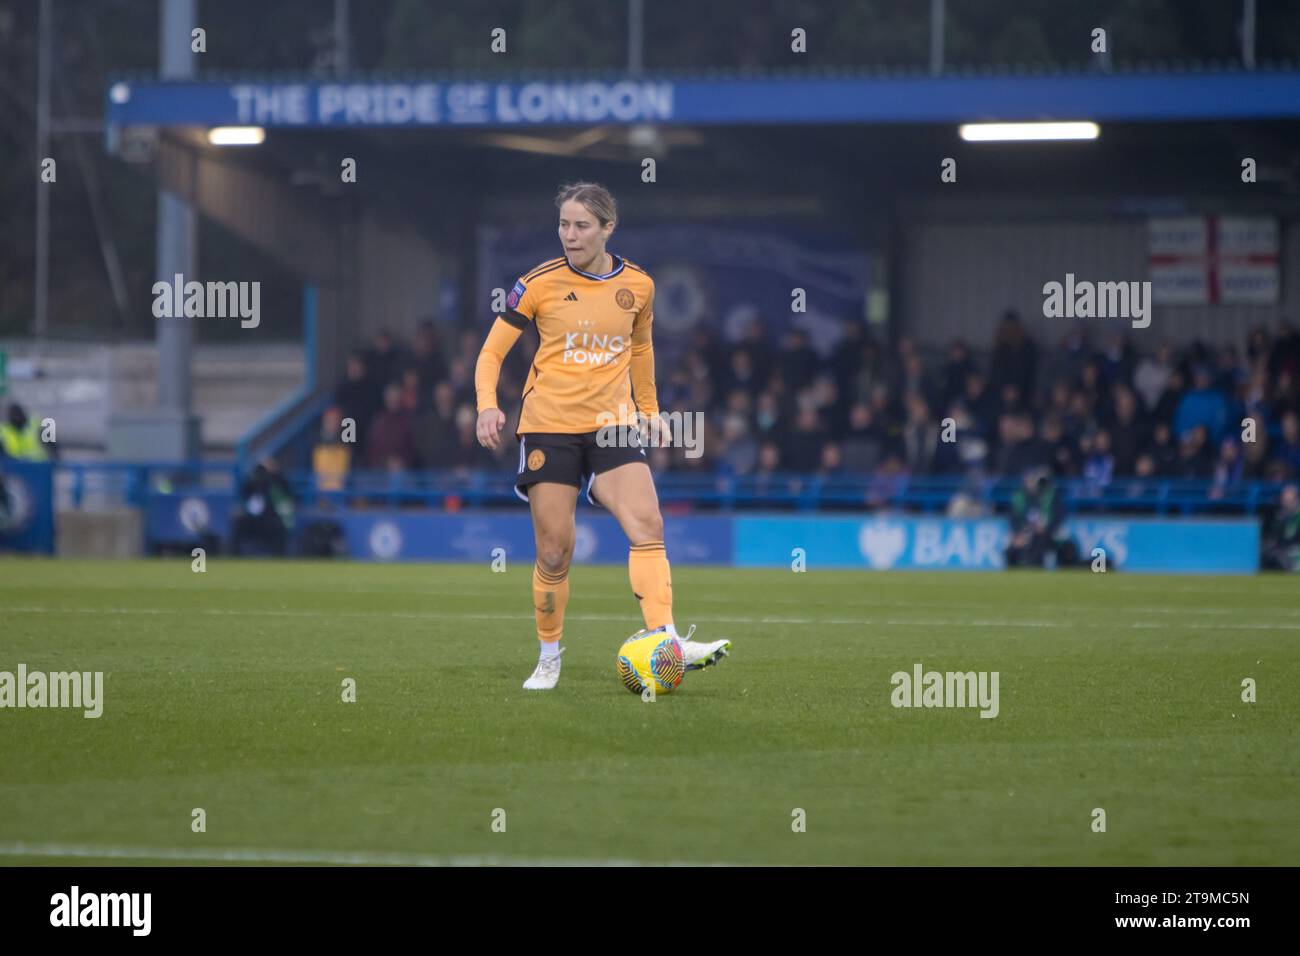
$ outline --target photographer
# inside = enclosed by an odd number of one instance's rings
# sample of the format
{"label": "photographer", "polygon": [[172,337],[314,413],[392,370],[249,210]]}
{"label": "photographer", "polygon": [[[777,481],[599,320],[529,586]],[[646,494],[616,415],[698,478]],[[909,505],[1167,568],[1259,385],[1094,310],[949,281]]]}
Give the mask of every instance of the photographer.
{"label": "photographer", "polygon": [[288,485],[271,460],[257,465],[242,485],[239,492],[240,512],[234,521],[232,551],[237,556],[244,554],[247,546],[252,543],[256,551],[281,556],[286,554],[294,522],[295,503]]}
{"label": "photographer", "polygon": [[1277,509],[1265,525],[1262,536],[1262,547],[1261,564],[1263,568],[1290,571],[1300,571],[1300,488],[1295,484],[1288,484],[1282,490]]}
{"label": "photographer", "polygon": [[1059,562],[1072,565],[1077,559],[1076,549],[1063,530],[1065,511],[1059,494],[1049,477],[1046,469],[1034,469],[1025,473],[1023,487],[1013,494],[1011,505],[1011,538],[1006,554],[1006,564],[1010,567],[1031,566],[1052,568]]}

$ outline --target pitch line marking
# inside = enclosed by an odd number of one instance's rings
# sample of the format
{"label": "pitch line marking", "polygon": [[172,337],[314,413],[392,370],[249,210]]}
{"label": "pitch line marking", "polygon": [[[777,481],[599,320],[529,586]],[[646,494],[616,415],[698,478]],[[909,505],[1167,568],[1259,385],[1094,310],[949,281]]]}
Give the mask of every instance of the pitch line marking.
{"label": "pitch line marking", "polygon": [[[532,614],[493,614],[451,611],[427,612],[366,612],[257,609],[113,608],[57,608],[33,606],[5,607],[5,613],[53,614],[64,613],[106,615],[191,615],[242,617],[272,617],[376,620],[381,619],[444,621],[457,619],[474,620],[533,621]],[[1079,622],[1054,620],[981,619],[841,618],[697,616],[695,620],[709,623],[751,625],[774,624],[805,626],[843,625],[848,626],[885,626],[962,628],[977,627],[1069,629],[1080,627]],[[1255,630],[1300,630],[1300,623],[1191,623],[1177,624],[1180,629],[1222,631]],[[628,622],[629,615],[569,614],[569,620],[600,622]],[[1128,629],[1150,629],[1165,626],[1154,622],[1129,622]],[[1113,629],[1118,625],[1101,621],[1090,626]]]}
{"label": "pitch line marking", "polygon": [[310,864],[345,866],[452,867],[503,866],[736,866],[741,864],[683,861],[656,862],[627,859],[533,858],[492,855],[454,855],[444,856],[391,852],[230,848],[209,849],[135,846],[100,846],[80,844],[0,843],[0,857],[27,857],[130,860],[162,860],[186,863],[231,863]]}

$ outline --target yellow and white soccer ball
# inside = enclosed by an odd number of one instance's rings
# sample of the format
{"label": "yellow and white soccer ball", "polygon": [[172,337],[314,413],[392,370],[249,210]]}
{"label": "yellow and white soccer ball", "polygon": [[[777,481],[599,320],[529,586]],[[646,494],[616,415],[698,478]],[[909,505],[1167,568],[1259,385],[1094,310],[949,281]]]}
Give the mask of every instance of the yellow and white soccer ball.
{"label": "yellow and white soccer ball", "polygon": [[620,680],[629,691],[641,695],[650,687],[654,695],[669,694],[679,686],[685,673],[685,665],[680,647],[664,628],[653,631],[639,631],[623,643],[618,652],[617,669]]}

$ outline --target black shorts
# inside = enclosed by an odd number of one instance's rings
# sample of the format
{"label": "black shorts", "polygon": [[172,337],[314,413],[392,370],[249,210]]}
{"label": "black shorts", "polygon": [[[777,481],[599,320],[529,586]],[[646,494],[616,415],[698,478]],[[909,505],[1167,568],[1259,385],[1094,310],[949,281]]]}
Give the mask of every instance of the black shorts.
{"label": "black shorts", "polygon": [[549,433],[525,433],[520,435],[519,467],[515,485],[516,494],[527,502],[527,487],[537,482],[551,482],[569,485],[582,489],[585,483],[587,500],[594,505],[599,504],[592,496],[592,487],[597,475],[630,462],[647,460],[640,432],[633,428],[619,429],[619,444],[603,446],[597,444],[597,431],[575,434]]}

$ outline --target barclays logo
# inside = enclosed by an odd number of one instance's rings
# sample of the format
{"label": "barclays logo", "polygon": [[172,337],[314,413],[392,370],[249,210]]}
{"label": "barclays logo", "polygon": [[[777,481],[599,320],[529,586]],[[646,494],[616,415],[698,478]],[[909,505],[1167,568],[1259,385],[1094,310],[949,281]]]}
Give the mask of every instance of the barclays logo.
{"label": "barclays logo", "polygon": [[873,569],[942,567],[963,568],[1001,568],[1004,564],[1003,555],[1006,544],[1006,528],[1000,521],[965,521],[914,519],[908,518],[896,519],[878,518],[861,524],[858,536],[859,551]]}
{"label": "barclays logo", "polygon": [[903,522],[884,519],[876,519],[862,524],[859,532],[858,541],[860,551],[874,569],[885,569],[892,568],[904,553],[907,545],[907,533],[906,526]]}
{"label": "barclays logo", "polygon": [[1066,523],[1066,529],[1074,539],[1079,548],[1080,554],[1090,556],[1097,547],[1105,550],[1108,561],[1116,568],[1123,566],[1127,562],[1129,550],[1127,541],[1129,526],[1129,522],[1073,519]]}

